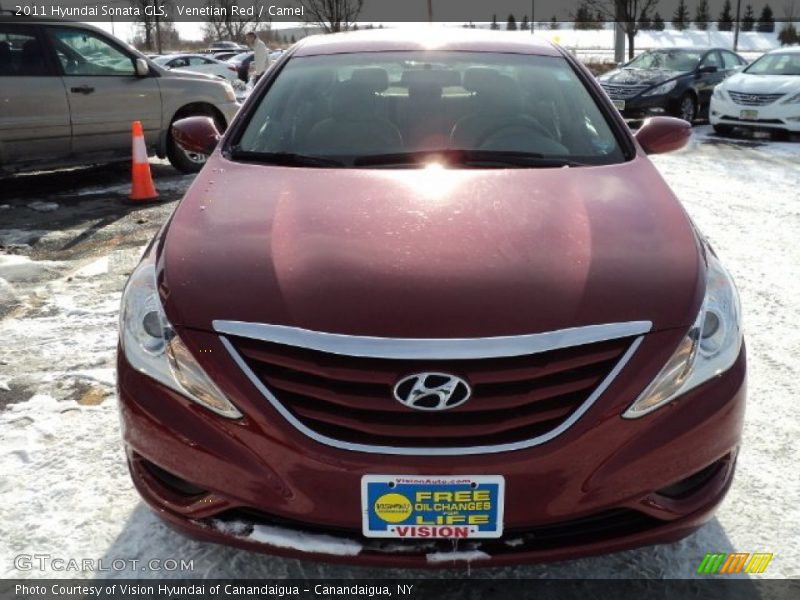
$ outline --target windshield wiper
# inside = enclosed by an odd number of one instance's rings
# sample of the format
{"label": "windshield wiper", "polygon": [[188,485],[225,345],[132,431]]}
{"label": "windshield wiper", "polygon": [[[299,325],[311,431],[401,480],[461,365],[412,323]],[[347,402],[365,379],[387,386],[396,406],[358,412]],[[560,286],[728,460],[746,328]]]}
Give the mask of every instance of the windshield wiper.
{"label": "windshield wiper", "polygon": [[354,159],[353,165],[357,167],[386,166],[415,166],[421,164],[435,162],[439,159],[450,165],[477,167],[496,167],[548,168],[589,166],[585,164],[567,159],[530,152],[515,151],[443,149],[400,153],[361,156]]}
{"label": "windshield wiper", "polygon": [[285,166],[312,167],[344,167],[346,164],[338,160],[324,157],[285,152],[260,152],[244,150],[235,145],[231,150],[231,159],[236,160],[240,160]]}

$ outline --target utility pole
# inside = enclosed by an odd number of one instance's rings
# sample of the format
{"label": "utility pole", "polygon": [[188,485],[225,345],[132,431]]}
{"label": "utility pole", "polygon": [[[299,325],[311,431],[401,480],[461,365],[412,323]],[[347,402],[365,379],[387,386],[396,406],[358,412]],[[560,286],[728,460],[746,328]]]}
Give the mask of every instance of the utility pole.
{"label": "utility pole", "polygon": [[433,3],[432,5],[433,0],[427,0],[428,20],[429,24],[433,22]]}
{"label": "utility pole", "polygon": [[531,0],[531,18],[530,20],[531,34],[534,35],[535,29],[535,0]]}
{"label": "utility pole", "polygon": [[740,18],[741,0],[737,0],[736,13],[734,24],[734,30],[733,51],[737,51],[739,34],[740,30]]}
{"label": "utility pole", "polygon": [[624,0],[616,0],[615,3],[614,40],[614,62],[617,64],[623,63],[625,56],[625,34],[622,23],[624,19]]}

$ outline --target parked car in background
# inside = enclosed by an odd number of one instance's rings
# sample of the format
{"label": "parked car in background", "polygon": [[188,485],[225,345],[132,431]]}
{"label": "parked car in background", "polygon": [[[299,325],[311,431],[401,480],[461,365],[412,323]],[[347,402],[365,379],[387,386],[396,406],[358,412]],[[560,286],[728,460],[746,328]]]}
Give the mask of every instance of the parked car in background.
{"label": "parked car in background", "polygon": [[197,54],[169,54],[171,55],[157,56],[151,60],[157,64],[167,69],[178,69],[208,74],[230,80],[234,80],[238,78],[237,71],[235,67],[224,61],[215,59],[209,56],[205,56]]}
{"label": "parked car in background", "polygon": [[217,51],[242,51],[248,47],[231,41],[218,41],[210,43],[208,50],[216,52]]}
{"label": "parked car in background", "polygon": [[241,52],[238,50],[232,51],[230,50],[226,50],[228,51],[216,52],[211,55],[214,59],[222,61],[227,61],[235,56]]}
{"label": "parked car in background", "polygon": [[740,73],[734,75],[716,87],[711,99],[710,112],[710,121],[715,131],[722,134],[729,134],[734,127],[771,130],[779,135],[784,135],[788,132],[800,132],[800,47],[788,47],[774,50],[763,55]]}
{"label": "parked car in background", "polygon": [[600,76],[598,80],[617,108],[626,118],[635,119],[655,115],[671,115],[692,122],[699,116],[707,111],[712,92],[715,86],[748,63],[740,55],[723,48],[669,48],[646,51],[619,68]]}
{"label": "parked car in background", "polygon": [[247,82],[249,78],[249,73],[250,65],[254,58],[254,51],[247,51],[238,54],[228,60],[227,62],[236,68],[237,75],[242,82]]}
{"label": "parked car in background", "polygon": [[130,278],[123,293],[117,382],[125,449],[135,487],[158,516],[193,536],[267,552],[393,567],[509,564],[566,558],[676,540],[708,521],[731,485],[744,421],[746,362],[737,292],[728,272],[647,156],[683,147],[692,134],[688,122],[656,116],[633,134],[594,80],[571,54],[534,36],[455,29],[429,41],[406,30],[377,30],[306,38],[291,49],[281,68],[269,71],[221,141],[210,119],[188,118],[174,124],[180,144],[212,156]]}
{"label": "parked car in background", "polygon": [[69,21],[35,21],[0,16],[0,173],[9,174],[19,171],[108,162],[130,159],[131,121],[142,121],[148,151],[168,159],[178,169],[188,172],[198,171],[206,157],[196,153],[187,153],[175,144],[170,128],[171,123],[183,117],[202,115],[210,117],[222,128],[226,127],[238,109],[234,90],[229,83],[206,75],[166,70],[118,39],[91,25]]}

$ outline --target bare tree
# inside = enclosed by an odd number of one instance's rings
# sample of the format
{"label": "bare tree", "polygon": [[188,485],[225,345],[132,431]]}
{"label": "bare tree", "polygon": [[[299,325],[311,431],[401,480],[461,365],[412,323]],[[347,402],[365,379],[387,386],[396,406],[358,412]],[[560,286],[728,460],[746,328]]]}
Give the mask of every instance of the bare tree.
{"label": "bare tree", "polygon": [[[239,0],[206,0],[206,6],[210,8],[225,9],[211,12],[218,12],[218,15],[210,15],[206,17],[203,31],[205,40],[210,41],[225,39],[242,43],[247,32],[252,31],[258,28],[259,21],[257,16],[237,15],[232,14],[232,7],[246,8],[253,5],[253,1]],[[258,15],[257,7],[254,14]],[[267,25],[268,29],[271,21]]]}
{"label": "bare tree", "polygon": [[639,30],[639,21],[649,19],[651,12],[657,5],[659,0],[587,0],[586,5],[596,10],[597,14],[608,20],[620,22],[628,40],[628,58],[634,58],[634,39]]}
{"label": "bare tree", "polygon": [[362,8],[364,0],[303,0],[304,12],[304,19],[307,23],[317,25],[323,29],[325,33],[330,33],[348,30],[355,23]]}
{"label": "bare tree", "polygon": [[162,49],[161,32],[161,26],[167,18],[165,17],[156,16],[160,13],[169,14],[168,9],[171,0],[129,0],[130,5],[135,8],[138,8],[139,16],[136,21],[137,34],[142,38],[145,50],[152,51],[155,49],[160,53]]}

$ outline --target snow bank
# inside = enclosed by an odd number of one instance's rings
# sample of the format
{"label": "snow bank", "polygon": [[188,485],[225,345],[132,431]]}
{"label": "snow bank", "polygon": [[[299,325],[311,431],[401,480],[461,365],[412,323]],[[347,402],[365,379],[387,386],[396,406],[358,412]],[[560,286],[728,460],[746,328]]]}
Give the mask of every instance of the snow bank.
{"label": "snow bank", "polygon": [[228,523],[217,521],[212,521],[212,528],[225,533],[238,536],[248,540],[269,545],[274,547],[294,550],[302,552],[342,556],[354,556],[359,554],[363,548],[359,542],[345,538],[338,538],[322,534],[316,534],[272,526],[257,524],[248,535],[243,535],[249,526],[238,522]]}
{"label": "snow bank", "polygon": [[0,278],[4,279],[9,282],[34,282],[57,274],[57,268],[61,264],[53,261],[32,261],[29,257],[18,255],[0,255]]}
{"label": "snow bank", "polygon": [[489,559],[490,555],[484,552],[476,550],[470,551],[462,551],[444,552],[430,553],[426,555],[426,559],[430,563],[457,562],[470,562]]}

